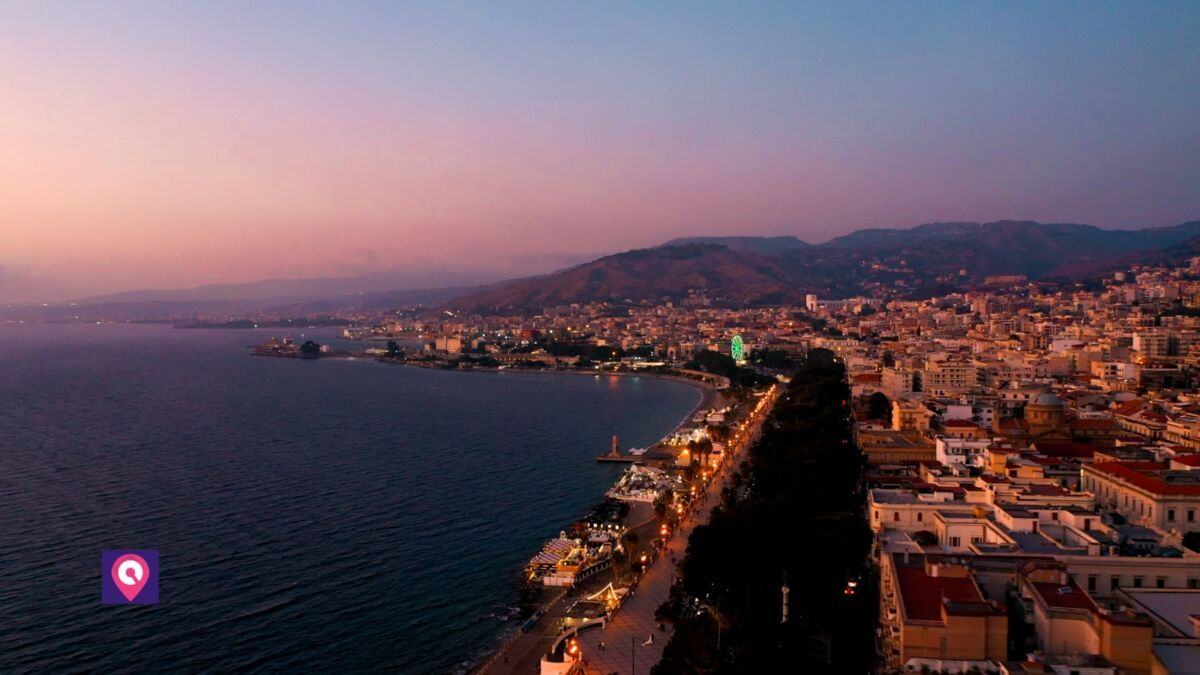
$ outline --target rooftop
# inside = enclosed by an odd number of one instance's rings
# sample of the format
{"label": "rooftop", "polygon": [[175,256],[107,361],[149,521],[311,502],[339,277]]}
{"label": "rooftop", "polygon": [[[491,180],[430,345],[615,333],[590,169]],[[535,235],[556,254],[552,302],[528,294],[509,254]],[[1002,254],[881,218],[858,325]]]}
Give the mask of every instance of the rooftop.
{"label": "rooftop", "polygon": [[985,600],[973,579],[968,576],[933,576],[928,573],[923,556],[912,556],[913,562],[905,563],[900,557],[894,556],[899,592],[904,605],[905,616],[910,620],[938,622],[942,621],[942,610],[945,606],[947,613],[958,614],[992,613],[998,611]]}
{"label": "rooftop", "polygon": [[1053,609],[1083,610],[1099,615],[1099,608],[1091,598],[1076,584],[1074,580],[1068,577],[1067,583],[1062,585],[1048,582],[1030,581],[1029,586],[1033,588],[1041,598],[1044,604]]}
{"label": "rooftop", "polygon": [[1165,636],[1194,638],[1196,634],[1190,616],[1200,616],[1200,589],[1123,588],[1120,592],[1136,604],[1139,610],[1149,615],[1156,622],[1156,633]]}
{"label": "rooftop", "polygon": [[1091,465],[1090,469],[1122,480],[1136,487],[1155,494],[1179,496],[1200,496],[1200,476],[1191,471],[1171,471],[1167,462],[1105,462]]}

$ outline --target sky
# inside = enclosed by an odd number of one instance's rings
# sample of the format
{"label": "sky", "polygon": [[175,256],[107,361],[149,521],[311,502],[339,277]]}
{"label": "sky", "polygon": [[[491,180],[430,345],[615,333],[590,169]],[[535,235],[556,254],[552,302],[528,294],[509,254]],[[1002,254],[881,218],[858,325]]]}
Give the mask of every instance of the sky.
{"label": "sky", "polygon": [[0,302],[69,299],[128,289],[175,288],[283,277],[324,277],[413,270],[450,281],[539,274],[593,257],[689,235],[792,234],[814,243],[864,227],[909,227],[930,221],[1024,219],[1126,228],[1172,225],[1200,217],[1200,2],[619,3],[103,2],[6,1],[0,3]]}

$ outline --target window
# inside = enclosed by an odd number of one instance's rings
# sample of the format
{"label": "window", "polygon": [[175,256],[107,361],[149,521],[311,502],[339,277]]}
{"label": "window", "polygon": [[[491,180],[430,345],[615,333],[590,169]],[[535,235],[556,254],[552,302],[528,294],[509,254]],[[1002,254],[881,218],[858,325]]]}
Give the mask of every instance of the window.
{"label": "window", "polygon": [[1167,509],[1167,519],[1170,523],[1175,521],[1175,509]]}
{"label": "window", "polygon": [[1058,512],[1052,512],[1051,515],[1051,519],[1056,522],[1059,518],[1059,516]]}
{"label": "window", "polygon": [[897,522],[900,521],[900,513],[898,512],[894,512],[893,516],[893,520]]}
{"label": "window", "polygon": [[1155,587],[1161,589],[1166,587],[1166,578],[1158,577],[1155,582]]}
{"label": "window", "polygon": [[1120,576],[1113,576],[1110,580],[1110,589],[1115,590],[1120,587]]}
{"label": "window", "polygon": [[874,513],[874,517],[875,521],[879,521],[880,519],[880,514],[878,510],[877,509]]}
{"label": "window", "polygon": [[1190,589],[1200,589],[1200,579],[1190,578],[1187,582],[1187,587]]}
{"label": "window", "polygon": [[918,512],[917,515],[917,521],[922,523],[923,519],[923,512]]}
{"label": "window", "polygon": [[1097,575],[1089,575],[1087,579],[1087,587],[1088,591],[1096,591],[1097,587]]}
{"label": "window", "polygon": [[1187,521],[1190,522],[1194,522],[1195,520],[1195,514],[1194,510],[1188,510],[1187,513]]}
{"label": "window", "polygon": [[1143,584],[1143,578],[1140,576],[1134,576],[1133,581],[1133,588],[1141,588]]}
{"label": "window", "polygon": [[949,538],[949,543],[950,547],[959,547],[961,543],[961,538],[956,536]]}

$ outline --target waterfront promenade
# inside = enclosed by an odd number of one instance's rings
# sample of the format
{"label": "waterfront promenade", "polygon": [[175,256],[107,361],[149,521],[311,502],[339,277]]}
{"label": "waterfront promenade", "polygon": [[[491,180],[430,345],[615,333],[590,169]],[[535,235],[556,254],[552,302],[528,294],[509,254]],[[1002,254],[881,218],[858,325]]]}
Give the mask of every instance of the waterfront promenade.
{"label": "waterfront promenade", "polygon": [[[545,613],[528,632],[518,633],[482,668],[475,675],[508,674],[512,675],[538,673],[541,658],[562,634],[560,624],[571,604],[576,600],[600,590],[614,578],[609,570],[584,582],[580,587],[567,590],[559,594],[545,605]],[[649,504],[635,504],[630,516],[632,531],[636,532],[643,541],[649,541],[657,533],[658,523]]]}
{"label": "waterfront promenade", "polygon": [[734,468],[740,463],[747,447],[755,441],[774,402],[773,398],[764,404],[730,454],[730,459],[710,484],[697,509],[686,518],[668,540],[657,558],[642,577],[633,596],[624,603],[604,628],[591,628],[580,632],[578,637],[585,663],[584,672],[588,675],[628,675],[645,674],[659,661],[671,632],[659,630],[655,615],[657,608],[667,600],[675,573],[675,562],[682,559],[691,533],[696,525],[707,522],[714,505],[719,504],[721,492]]}
{"label": "waterfront promenade", "polygon": [[[622,605],[604,628],[591,627],[578,634],[586,664],[585,672],[591,675],[647,673],[660,659],[670,635],[670,624],[661,632],[654,617],[657,609],[668,597],[675,573],[675,562],[682,559],[691,533],[696,525],[707,522],[713,506],[719,503],[721,493],[730,475],[742,460],[748,447],[756,440],[780,390],[775,386],[752,414],[748,424],[731,444],[729,456],[707,487],[703,497],[685,517],[646,570],[632,594]],[[477,675],[494,674],[530,675],[539,672],[540,659],[563,634],[559,627],[561,619],[573,600],[600,589],[611,579],[611,575],[601,574],[577,588],[560,595],[546,606],[546,612],[529,632],[518,634],[477,671]],[[631,518],[642,541],[647,543],[657,532],[657,519],[647,512],[644,522],[641,517]]]}

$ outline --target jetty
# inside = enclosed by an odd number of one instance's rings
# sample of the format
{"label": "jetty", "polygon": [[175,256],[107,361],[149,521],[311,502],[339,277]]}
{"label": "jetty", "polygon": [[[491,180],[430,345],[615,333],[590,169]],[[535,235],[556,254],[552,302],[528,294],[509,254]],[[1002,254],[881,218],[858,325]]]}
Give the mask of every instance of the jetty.
{"label": "jetty", "polygon": [[596,461],[602,463],[614,463],[643,464],[645,460],[644,455],[621,454],[619,448],[619,439],[617,435],[613,435],[611,447],[608,453],[597,456]]}

